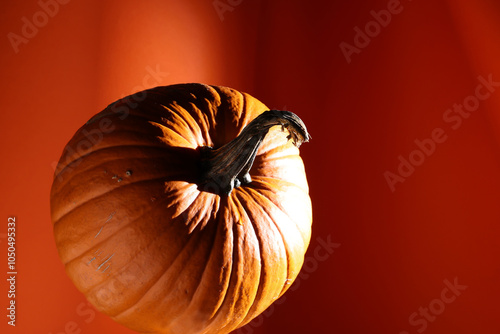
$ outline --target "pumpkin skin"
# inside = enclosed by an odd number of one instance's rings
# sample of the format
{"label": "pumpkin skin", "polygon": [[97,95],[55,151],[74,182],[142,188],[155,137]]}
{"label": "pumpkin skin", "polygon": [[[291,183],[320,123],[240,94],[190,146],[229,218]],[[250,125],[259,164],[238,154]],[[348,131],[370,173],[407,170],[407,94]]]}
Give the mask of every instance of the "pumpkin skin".
{"label": "pumpkin skin", "polygon": [[113,103],[79,129],[64,150],[55,173],[51,193],[51,213],[56,246],[67,273],[75,285],[97,309],[128,328],[145,333],[228,333],[246,324],[261,313],[288,289],[300,271],[311,236],[312,212],[304,166],[297,147],[287,138],[288,130],[275,125],[270,129],[258,151],[250,172],[252,182],[235,188],[228,196],[205,190],[197,184],[200,168],[200,147],[220,147],[235,138],[247,124],[269,108],[251,96],[229,88],[199,84],[180,84],[151,89]]}

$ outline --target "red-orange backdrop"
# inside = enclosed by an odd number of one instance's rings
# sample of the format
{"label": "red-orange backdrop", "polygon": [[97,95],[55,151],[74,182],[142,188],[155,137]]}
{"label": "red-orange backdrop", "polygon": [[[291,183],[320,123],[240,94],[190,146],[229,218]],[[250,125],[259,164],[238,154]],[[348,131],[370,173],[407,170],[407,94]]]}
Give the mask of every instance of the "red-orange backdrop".
{"label": "red-orange backdrop", "polygon": [[[211,0],[102,1],[34,0],[3,1],[0,12],[2,94],[1,137],[0,309],[0,333],[74,334],[79,333],[132,333],[91,308],[67,278],[54,246],[49,211],[49,194],[54,166],[63,148],[77,128],[112,101],[146,87],[184,82],[200,82],[228,86],[251,93],[272,108],[285,108],[301,115],[312,135],[312,141],[301,148],[309,180],[314,213],[313,237],[301,276],[285,297],[239,333],[390,333],[394,334],[433,333],[500,334],[499,309],[500,158],[500,5],[494,0],[375,0],[371,1]],[[9,326],[8,228],[9,216],[16,219],[16,327]]]}

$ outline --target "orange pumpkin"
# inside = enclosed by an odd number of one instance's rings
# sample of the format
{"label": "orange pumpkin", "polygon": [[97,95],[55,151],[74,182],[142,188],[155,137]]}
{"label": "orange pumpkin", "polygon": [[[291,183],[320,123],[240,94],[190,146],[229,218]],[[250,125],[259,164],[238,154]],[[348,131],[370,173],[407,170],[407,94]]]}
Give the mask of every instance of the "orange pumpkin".
{"label": "orange pumpkin", "polygon": [[96,308],[120,323],[139,332],[158,333],[228,333],[247,323],[262,312],[288,289],[300,271],[310,239],[312,215],[304,166],[297,147],[309,138],[306,128],[295,114],[284,111],[272,111],[250,95],[229,88],[196,84],[181,84],[146,90],[113,103],[86,123],[67,144],[56,170],[51,191],[51,210],[56,246],[67,273],[76,286]]}

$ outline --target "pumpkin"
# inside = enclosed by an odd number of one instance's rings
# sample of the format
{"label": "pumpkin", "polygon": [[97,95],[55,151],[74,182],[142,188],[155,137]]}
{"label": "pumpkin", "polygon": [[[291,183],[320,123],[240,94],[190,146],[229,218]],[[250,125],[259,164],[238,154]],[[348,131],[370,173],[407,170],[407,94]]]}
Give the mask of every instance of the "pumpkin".
{"label": "pumpkin", "polygon": [[311,236],[312,212],[304,166],[297,147],[310,138],[302,121],[292,112],[271,110],[252,96],[229,88],[199,84],[179,84],[146,90],[116,101],[83,125],[65,147],[55,172],[51,193],[51,212],[55,242],[66,271],[73,283],[97,309],[123,325],[139,332],[152,333],[228,333],[244,325],[260,314],[288,289],[300,271]]}

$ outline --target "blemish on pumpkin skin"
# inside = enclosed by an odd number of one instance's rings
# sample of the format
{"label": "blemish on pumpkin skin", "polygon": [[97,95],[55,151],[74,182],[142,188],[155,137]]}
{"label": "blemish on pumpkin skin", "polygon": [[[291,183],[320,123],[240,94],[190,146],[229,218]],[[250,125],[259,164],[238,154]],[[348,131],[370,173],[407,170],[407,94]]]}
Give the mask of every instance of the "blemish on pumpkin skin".
{"label": "blemish on pumpkin skin", "polygon": [[[115,173],[112,177],[112,179],[117,181],[118,182],[124,181],[123,180],[123,178],[116,174]],[[125,175],[127,176],[125,177],[130,177],[133,173],[133,171],[131,170],[126,170]],[[104,172],[107,174],[107,171]]]}
{"label": "blemish on pumpkin skin", "polygon": [[94,252],[94,257],[89,260],[89,262],[87,262],[87,266],[88,265],[99,257],[100,257],[101,253],[102,255],[102,250],[98,249]]}
{"label": "blemish on pumpkin skin", "polygon": [[[97,267],[96,271],[100,270],[102,266],[108,262],[115,254],[114,252],[112,255],[111,255],[103,262]],[[108,265],[109,266],[104,269],[105,270],[110,266]]]}
{"label": "blemish on pumpkin skin", "polygon": [[115,211],[113,212],[112,212],[108,218],[105,223],[109,222],[116,213],[116,211]]}
{"label": "blemish on pumpkin skin", "polygon": [[94,239],[98,237],[98,236],[101,232],[104,226],[104,224],[97,233],[94,238]]}
{"label": "blemish on pumpkin skin", "polygon": [[94,239],[98,237],[98,236],[101,232],[102,231],[105,224],[111,220],[114,215],[115,215],[116,211],[113,212],[109,215],[107,219],[102,226],[95,236]]}

